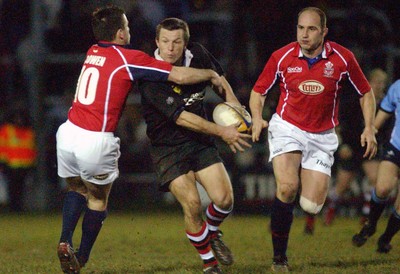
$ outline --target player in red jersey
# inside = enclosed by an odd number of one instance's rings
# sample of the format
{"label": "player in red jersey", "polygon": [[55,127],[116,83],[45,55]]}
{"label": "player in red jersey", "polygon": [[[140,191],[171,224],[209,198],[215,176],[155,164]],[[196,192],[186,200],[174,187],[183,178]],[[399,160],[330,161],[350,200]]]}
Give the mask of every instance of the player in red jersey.
{"label": "player in red jersey", "polygon": [[[113,135],[133,82],[138,79],[156,81],[171,81],[181,84],[192,84],[205,81],[210,81],[218,88],[222,88],[222,81],[220,77],[215,71],[173,66],[166,62],[157,60],[140,51],[125,48],[130,42],[130,32],[127,19],[124,10],[116,6],[108,6],[94,11],[92,19],[92,26],[95,37],[99,42],[89,49],[80,74],[74,99],[68,115],[68,120],[60,126],[57,132],[57,150],[58,172],[59,176],[66,179],[68,186],[68,191],[64,199],[62,230],[57,252],[64,273],[78,273],[88,260],[92,248],[106,216],[108,199],[112,184],[119,174],[118,161],[120,154],[119,138]],[[82,212],[84,213],[82,225],[82,234],[79,251],[74,254],[72,239],[75,228]]]}
{"label": "player in red jersey", "polygon": [[[252,133],[253,141],[258,141],[263,128],[268,127],[268,144],[277,186],[276,196],[271,209],[271,228],[274,257],[273,258],[272,271],[289,271],[286,253],[290,229],[293,219],[294,201],[299,191],[299,202],[304,211],[316,215],[321,209],[326,199],[334,156],[333,155],[338,146],[338,139],[334,130],[338,123],[338,95],[341,90],[341,81],[348,78],[359,95],[365,123],[365,127],[361,135],[361,145],[366,148],[364,157],[371,158],[376,154],[377,146],[374,127],[375,101],[373,92],[366,78],[362,72],[353,54],[347,49],[333,42],[324,40],[329,30],[326,26],[326,14],[316,7],[309,7],[298,12],[297,41],[289,44],[274,52],[266,64],[264,69],[254,86],[250,98],[250,107],[253,119]],[[280,89],[280,97],[276,112],[268,123],[262,116],[262,111],[267,94],[278,81]]]}

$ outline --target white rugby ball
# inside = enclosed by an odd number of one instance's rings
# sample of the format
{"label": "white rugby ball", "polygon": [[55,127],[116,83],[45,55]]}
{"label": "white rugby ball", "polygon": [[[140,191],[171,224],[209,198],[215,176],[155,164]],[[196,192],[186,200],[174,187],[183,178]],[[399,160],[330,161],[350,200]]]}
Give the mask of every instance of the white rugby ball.
{"label": "white rugby ball", "polygon": [[225,102],[217,104],[213,111],[213,119],[216,124],[224,126],[237,125],[238,132],[248,132],[251,126],[252,121],[251,116],[247,110],[241,106],[236,106]]}

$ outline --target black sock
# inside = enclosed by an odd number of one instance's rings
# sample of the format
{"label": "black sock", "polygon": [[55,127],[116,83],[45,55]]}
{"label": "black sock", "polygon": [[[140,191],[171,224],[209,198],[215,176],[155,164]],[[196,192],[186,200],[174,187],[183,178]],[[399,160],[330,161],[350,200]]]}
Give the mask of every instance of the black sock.
{"label": "black sock", "polygon": [[62,213],[63,217],[62,226],[62,234],[61,232],[60,242],[68,242],[72,247],[73,245],[72,240],[74,231],[75,229],[81,214],[85,207],[87,202],[85,197],[79,193],[72,191],[66,193],[64,199]]}
{"label": "black sock", "polygon": [[388,243],[390,242],[392,238],[400,229],[400,216],[394,209],[392,213],[393,214],[391,214],[385,231],[380,238],[383,242]]}
{"label": "black sock", "polygon": [[271,212],[271,230],[273,246],[274,256],[275,257],[277,256],[286,257],[286,252],[288,244],[289,234],[291,226],[293,219],[293,215],[294,203],[285,203],[281,201],[275,197],[272,205]]}
{"label": "black sock", "polygon": [[373,226],[376,227],[378,221],[380,217],[386,206],[388,199],[384,199],[380,198],[376,195],[375,188],[372,193],[372,195],[370,203],[370,212],[368,218],[369,223]]}
{"label": "black sock", "polygon": [[88,261],[90,254],[92,248],[101,229],[103,222],[107,216],[107,211],[97,211],[87,208],[83,219],[82,226],[82,236],[78,256],[79,262],[84,265]]}

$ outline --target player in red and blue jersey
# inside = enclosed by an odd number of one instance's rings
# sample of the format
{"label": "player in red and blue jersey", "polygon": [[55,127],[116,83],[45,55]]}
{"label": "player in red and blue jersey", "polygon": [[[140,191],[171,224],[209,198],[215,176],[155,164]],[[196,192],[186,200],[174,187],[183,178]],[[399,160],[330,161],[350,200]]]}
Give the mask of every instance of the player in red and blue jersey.
{"label": "player in red and blue jersey", "polygon": [[[252,131],[253,141],[258,141],[263,128],[268,127],[269,156],[272,161],[277,187],[276,197],[271,207],[271,229],[274,255],[272,267],[273,271],[289,271],[288,263],[286,254],[290,230],[293,219],[294,200],[300,190],[299,202],[304,211],[315,215],[321,210],[326,199],[334,156],[339,143],[334,129],[338,124],[338,97],[343,79],[348,79],[352,84],[359,95],[365,123],[365,127],[361,136],[361,146],[367,146],[363,157],[372,158],[377,152],[374,126],[375,100],[373,92],[354,56],[349,50],[332,41],[324,41],[328,32],[325,13],[318,8],[309,7],[299,11],[297,29],[297,42],[290,43],[273,53],[254,86],[250,98],[250,105],[253,121]],[[268,123],[262,117],[262,111],[267,93],[279,82],[280,96],[276,112]]]}
{"label": "player in red and blue jersey", "polygon": [[[92,26],[95,37],[99,42],[89,49],[80,74],[74,99],[68,115],[68,120],[60,126],[57,132],[57,151],[58,175],[67,180],[68,190],[64,198],[62,230],[57,252],[64,273],[78,273],[88,260],[92,248],[107,215],[107,203],[112,184],[119,174],[118,161],[120,154],[120,138],[113,136],[133,82],[140,79],[155,81],[171,81],[181,84],[192,84],[205,81],[211,81],[216,88],[222,88],[222,81],[220,76],[214,71],[210,69],[198,69],[173,66],[166,62],[157,60],[140,51],[125,48],[130,42],[130,31],[124,10],[116,6],[108,6],[94,11],[92,19]],[[83,211],[82,234],[79,250],[75,255],[73,248],[72,238],[78,221]]]}

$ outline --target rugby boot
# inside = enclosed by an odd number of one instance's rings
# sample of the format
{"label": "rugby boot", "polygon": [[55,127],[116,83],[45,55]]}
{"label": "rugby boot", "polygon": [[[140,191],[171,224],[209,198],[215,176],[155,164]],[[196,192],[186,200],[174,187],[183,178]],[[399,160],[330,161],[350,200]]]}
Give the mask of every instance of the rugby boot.
{"label": "rugby boot", "polygon": [[226,244],[221,239],[223,235],[221,231],[219,229],[214,237],[214,235],[213,235],[210,240],[211,247],[218,261],[219,262],[224,265],[232,265],[234,261],[232,253]]}
{"label": "rugby boot", "polygon": [[381,236],[378,241],[378,245],[377,252],[380,253],[387,253],[392,249],[392,245],[388,242],[383,241],[383,239]]}
{"label": "rugby boot", "polygon": [[271,268],[272,272],[289,272],[289,267],[287,257],[280,256],[276,256],[273,258],[273,262]]}
{"label": "rugby boot", "polygon": [[364,225],[359,233],[354,235],[352,239],[352,242],[354,246],[360,247],[363,245],[364,245],[368,238],[374,234],[376,230],[376,226],[372,225],[367,221]]}
{"label": "rugby boot", "polygon": [[216,266],[212,266],[205,269],[203,271],[204,274],[223,274],[222,270],[220,269],[218,265],[214,265]]}
{"label": "rugby boot", "polygon": [[80,266],[78,261],[74,253],[74,251],[70,244],[66,242],[60,242],[57,249],[57,254],[60,262],[61,268],[64,273],[72,274],[76,274],[80,273]]}

